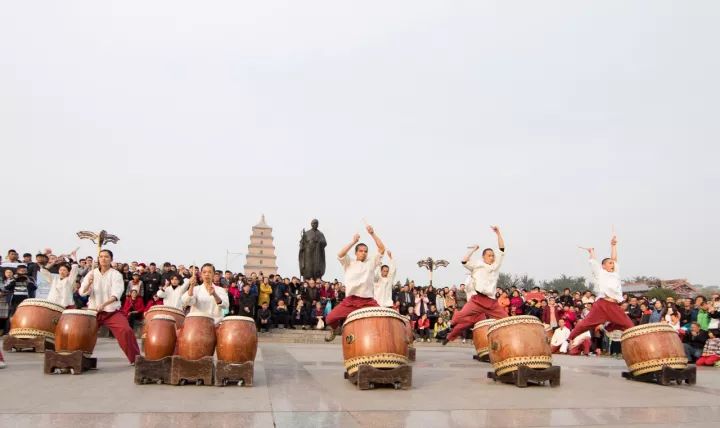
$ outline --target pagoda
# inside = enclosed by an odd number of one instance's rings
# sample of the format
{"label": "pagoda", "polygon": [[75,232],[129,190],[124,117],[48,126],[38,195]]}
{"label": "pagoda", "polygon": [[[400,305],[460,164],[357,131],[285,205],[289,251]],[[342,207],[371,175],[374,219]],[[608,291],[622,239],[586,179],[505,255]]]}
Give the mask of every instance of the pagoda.
{"label": "pagoda", "polygon": [[259,223],[253,226],[246,258],[246,263],[244,266],[244,272],[246,276],[254,272],[260,276],[261,271],[264,276],[277,273],[278,269],[276,262],[275,248],[273,244],[272,228],[266,222],[264,214],[263,214]]}

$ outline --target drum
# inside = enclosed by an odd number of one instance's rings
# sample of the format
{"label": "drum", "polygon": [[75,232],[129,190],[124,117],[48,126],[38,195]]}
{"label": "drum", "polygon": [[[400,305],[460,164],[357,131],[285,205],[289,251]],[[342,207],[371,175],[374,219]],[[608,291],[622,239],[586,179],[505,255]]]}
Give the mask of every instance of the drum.
{"label": "drum", "polygon": [[552,364],[551,350],[544,326],[535,316],[513,316],[495,321],[488,329],[489,353],[490,360],[495,370],[496,375],[500,376],[517,370],[520,365],[536,369],[542,369],[549,368]]}
{"label": "drum", "polygon": [[548,340],[551,340],[554,332],[553,331],[552,326],[549,324],[544,324],[545,333]]}
{"label": "drum", "polygon": [[489,352],[489,346],[487,333],[489,328],[496,320],[494,319],[486,319],[475,324],[472,330],[473,332],[473,341],[478,357],[484,357],[488,356]]}
{"label": "drum", "polygon": [[186,317],[182,328],[178,336],[178,355],[188,360],[197,360],[204,357],[213,356],[215,348],[216,340],[214,321],[213,317],[202,313],[190,313]]}
{"label": "drum", "polygon": [[169,315],[157,314],[146,324],[147,330],[146,337],[144,343],[145,358],[149,360],[158,360],[173,355],[176,344],[176,322],[175,318]]}
{"label": "drum", "polygon": [[415,337],[411,322],[410,317],[406,316],[402,316],[403,319],[405,323],[406,329],[406,330],[407,341],[410,347],[414,346]]}
{"label": "drum", "polygon": [[170,306],[162,305],[156,305],[147,310],[144,315],[144,323],[143,327],[142,338],[146,338],[148,324],[155,316],[160,315],[165,315],[173,317],[175,319],[177,328],[181,328],[185,319],[185,315],[183,311],[174,307]]}
{"label": "drum", "polygon": [[27,338],[44,337],[50,341],[54,340],[56,326],[64,308],[47,300],[34,299],[26,299],[19,304],[11,320],[11,328],[8,335],[19,338]]}
{"label": "drum", "polygon": [[661,370],[666,366],[676,369],[686,369],[688,362],[683,345],[678,334],[670,325],[663,323],[651,323],[637,326],[624,331],[621,338],[622,355],[632,375],[637,376]]}
{"label": "drum", "polygon": [[252,318],[240,316],[226,316],[216,328],[217,344],[217,354],[218,360],[236,363],[243,363],[254,360],[256,356],[258,339],[255,322]]}
{"label": "drum", "polygon": [[347,318],[343,326],[343,339],[342,343],[346,372],[351,375],[357,371],[359,366],[364,364],[377,368],[394,368],[404,364],[408,364],[408,332],[405,318],[393,309],[378,307],[371,307],[357,310],[351,313]]}
{"label": "drum", "polygon": [[98,327],[97,324],[97,312],[93,310],[86,310],[70,309],[64,311],[61,316],[55,331],[55,351],[59,353],[68,353],[80,350],[87,355],[91,355],[96,344]]}

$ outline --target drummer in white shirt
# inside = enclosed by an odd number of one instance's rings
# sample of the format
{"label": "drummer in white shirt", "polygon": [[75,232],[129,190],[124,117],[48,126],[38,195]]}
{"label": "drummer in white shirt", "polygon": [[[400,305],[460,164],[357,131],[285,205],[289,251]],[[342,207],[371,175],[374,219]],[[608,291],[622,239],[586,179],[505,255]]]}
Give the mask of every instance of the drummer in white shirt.
{"label": "drummer in white shirt", "polygon": [[376,273],[374,285],[374,298],[381,307],[390,308],[393,306],[392,289],[396,272],[396,266],[391,252],[388,249],[387,253],[389,261],[387,265],[382,265],[378,273]]}
{"label": "drummer in white shirt", "polygon": [[184,306],[182,302],[182,297],[189,287],[190,279],[185,279],[184,282],[179,274],[174,274],[170,280],[170,284],[165,285],[156,293],[158,297],[163,298],[163,305],[172,307],[183,310]]}
{"label": "drummer in white shirt", "polygon": [[[55,262],[46,266],[40,266],[39,274],[50,284],[50,290],[47,299],[51,302],[61,306],[65,308],[74,307],[73,293],[76,280],[79,272],[79,268],[73,257],[70,260],[72,264],[64,261],[64,256],[58,256]],[[59,263],[58,275],[53,275],[49,270],[49,268]],[[75,256],[74,252],[70,255]]]}
{"label": "drummer in white shirt", "polygon": [[127,318],[120,310],[120,299],[124,291],[124,281],[121,273],[111,267],[113,254],[110,250],[104,249],[99,253],[98,262],[99,267],[94,269],[86,275],[82,282],[79,292],[80,296],[89,296],[88,307],[97,311],[97,321],[98,327],[105,325],[112,333],[131,364],[135,364],[135,359],[140,352],[135,335],[128,322]]}
{"label": "drummer in white shirt", "polygon": [[215,273],[215,268],[213,264],[207,263],[201,267],[201,278],[203,283],[198,286],[194,268],[191,276],[188,289],[182,296],[181,300],[183,307],[190,306],[190,313],[201,313],[213,317],[216,325],[223,319],[223,309],[229,308],[229,301],[227,291],[221,287],[213,285],[213,280]]}

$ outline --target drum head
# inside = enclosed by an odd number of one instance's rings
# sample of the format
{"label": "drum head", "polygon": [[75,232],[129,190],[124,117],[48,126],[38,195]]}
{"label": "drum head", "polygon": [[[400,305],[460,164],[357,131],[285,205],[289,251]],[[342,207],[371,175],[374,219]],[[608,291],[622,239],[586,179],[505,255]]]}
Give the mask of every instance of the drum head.
{"label": "drum head", "polygon": [[212,320],[214,323],[214,318],[210,315],[206,313],[200,312],[193,312],[186,315],[186,318],[204,318]]}
{"label": "drum head", "polygon": [[47,300],[34,298],[26,299],[18,305],[18,307],[31,306],[43,307],[55,311],[60,312],[64,312],[64,307],[61,306]]}
{"label": "drum head", "polygon": [[221,322],[230,321],[240,321],[249,322],[254,324],[255,320],[249,317],[241,316],[225,316],[221,321]]}
{"label": "drum head", "polygon": [[496,321],[492,324],[488,330],[488,334],[501,328],[508,326],[519,324],[536,324],[544,329],[543,324],[539,320],[539,319],[533,316],[520,315],[518,316],[507,317]]}
{"label": "drum head", "polygon": [[652,333],[661,332],[672,333],[676,333],[674,329],[669,325],[665,323],[650,323],[636,326],[626,330],[622,334],[621,341],[642,335]]}
{"label": "drum head", "polygon": [[405,323],[408,323],[408,318],[406,318],[401,315],[396,311],[390,308],[386,308],[377,306],[379,307],[371,307],[359,309],[353,312],[348,316],[343,325],[345,325],[353,321],[365,318],[378,317],[387,317],[397,319]]}
{"label": "drum head", "polygon": [[162,305],[157,305],[148,309],[146,313],[157,312],[163,312],[161,311],[174,313],[178,315],[185,316],[185,313],[181,310],[172,306]]}
{"label": "drum head", "polygon": [[63,311],[63,315],[80,315],[85,316],[96,317],[97,315],[97,311],[92,310],[70,309],[66,309],[68,310]]}
{"label": "drum head", "polygon": [[176,322],[175,318],[169,315],[168,315],[161,314],[154,317],[149,321],[151,322],[156,320],[167,321]]}
{"label": "drum head", "polygon": [[493,324],[496,320],[494,319],[485,319],[487,320],[480,321],[476,323],[475,324],[472,329],[472,330],[486,326],[489,326]]}

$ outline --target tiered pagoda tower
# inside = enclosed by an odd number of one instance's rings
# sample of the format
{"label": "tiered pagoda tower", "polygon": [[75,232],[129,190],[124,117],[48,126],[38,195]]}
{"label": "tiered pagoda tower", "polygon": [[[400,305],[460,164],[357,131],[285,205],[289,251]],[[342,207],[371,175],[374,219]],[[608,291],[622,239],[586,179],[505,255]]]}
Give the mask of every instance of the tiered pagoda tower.
{"label": "tiered pagoda tower", "polygon": [[277,273],[278,269],[276,262],[275,248],[273,244],[272,228],[266,222],[264,214],[263,214],[259,223],[253,227],[244,268],[245,275],[249,275],[254,272],[260,275],[260,272],[266,276]]}

